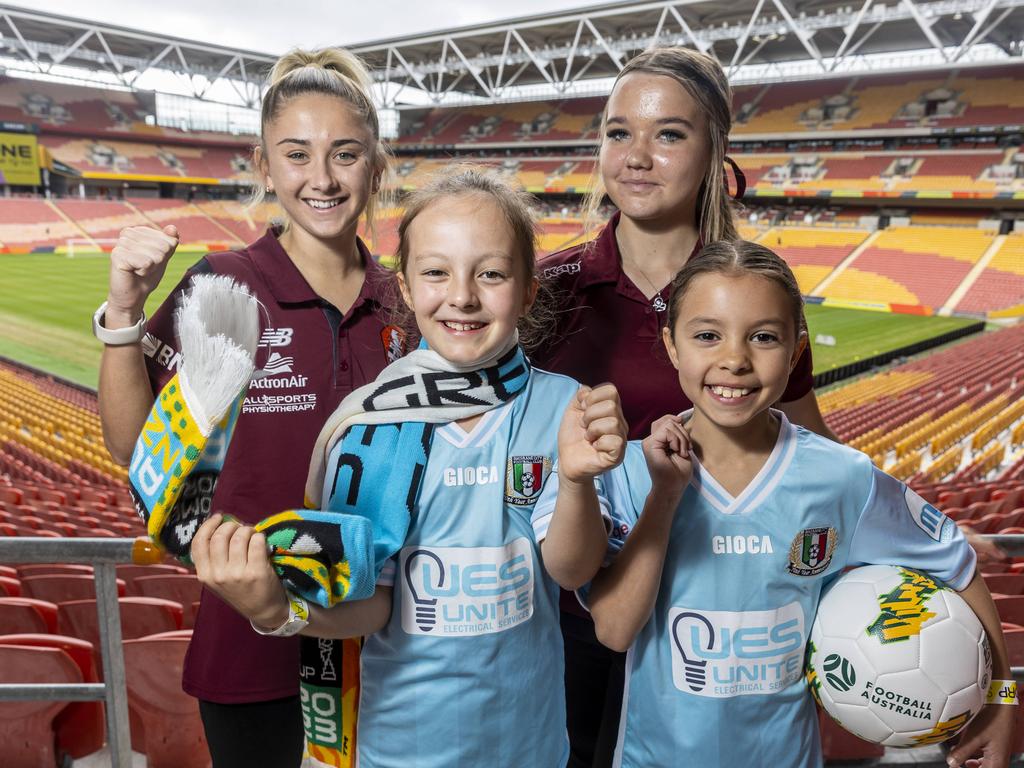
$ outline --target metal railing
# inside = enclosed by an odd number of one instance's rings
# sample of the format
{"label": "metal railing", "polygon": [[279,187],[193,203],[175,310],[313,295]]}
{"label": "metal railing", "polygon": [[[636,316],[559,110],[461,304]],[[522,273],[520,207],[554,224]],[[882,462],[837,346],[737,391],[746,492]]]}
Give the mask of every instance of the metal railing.
{"label": "metal railing", "polygon": [[0,537],[0,562],[24,563],[93,564],[94,572],[101,655],[105,683],[49,684],[0,684],[0,701],[50,700],[63,701],[105,701],[107,736],[113,768],[131,768],[131,747],[126,680],[115,564],[124,563],[147,565],[160,562],[163,554],[147,539]]}

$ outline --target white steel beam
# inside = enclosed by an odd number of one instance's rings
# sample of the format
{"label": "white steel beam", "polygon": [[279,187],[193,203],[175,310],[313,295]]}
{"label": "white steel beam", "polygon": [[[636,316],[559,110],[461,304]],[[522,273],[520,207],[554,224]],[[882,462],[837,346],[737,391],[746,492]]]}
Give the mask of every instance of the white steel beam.
{"label": "white steel beam", "polygon": [[927,39],[943,59],[948,62],[950,59],[949,55],[945,52],[945,46],[938,38],[932,29],[932,25],[938,20],[938,15],[931,21],[925,19],[921,11],[916,5],[913,0],[901,0],[901,5],[906,8],[910,12],[911,16],[918,25]]}

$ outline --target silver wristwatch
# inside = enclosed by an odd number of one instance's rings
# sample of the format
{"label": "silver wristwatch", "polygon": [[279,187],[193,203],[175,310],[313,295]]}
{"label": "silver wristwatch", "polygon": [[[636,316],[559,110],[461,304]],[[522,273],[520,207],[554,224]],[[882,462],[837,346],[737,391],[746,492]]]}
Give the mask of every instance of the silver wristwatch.
{"label": "silver wristwatch", "polygon": [[307,601],[300,596],[288,593],[289,605],[289,615],[283,624],[271,630],[264,630],[251,621],[249,621],[254,631],[261,635],[268,636],[287,637],[295,635],[309,624],[309,610]]}

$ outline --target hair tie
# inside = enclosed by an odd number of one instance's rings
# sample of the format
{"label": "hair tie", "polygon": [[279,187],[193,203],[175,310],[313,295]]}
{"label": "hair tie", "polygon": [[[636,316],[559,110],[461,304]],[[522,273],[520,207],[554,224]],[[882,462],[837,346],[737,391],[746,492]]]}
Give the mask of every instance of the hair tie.
{"label": "hair tie", "polygon": [[[739,200],[744,196],[746,189],[746,179],[744,174],[737,163],[730,157],[727,154],[724,158],[725,162],[729,164],[733,170],[736,180],[736,192],[732,196],[735,200]],[[729,195],[729,183],[726,175],[725,180],[726,193]]]}

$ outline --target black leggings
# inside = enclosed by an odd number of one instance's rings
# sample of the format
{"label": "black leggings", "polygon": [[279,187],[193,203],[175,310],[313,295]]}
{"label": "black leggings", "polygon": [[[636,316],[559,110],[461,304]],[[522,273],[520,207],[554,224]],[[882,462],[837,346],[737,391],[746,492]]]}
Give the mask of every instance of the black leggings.
{"label": "black leggings", "polygon": [[222,704],[199,700],[199,708],[214,768],[300,768],[305,746],[300,699],[296,696],[264,702],[233,704]]}
{"label": "black leggings", "polygon": [[611,768],[617,739],[624,684],[625,655],[608,649],[598,642],[592,620],[562,611],[561,623],[565,652],[565,674],[568,734],[570,742],[570,757],[567,768]]}

